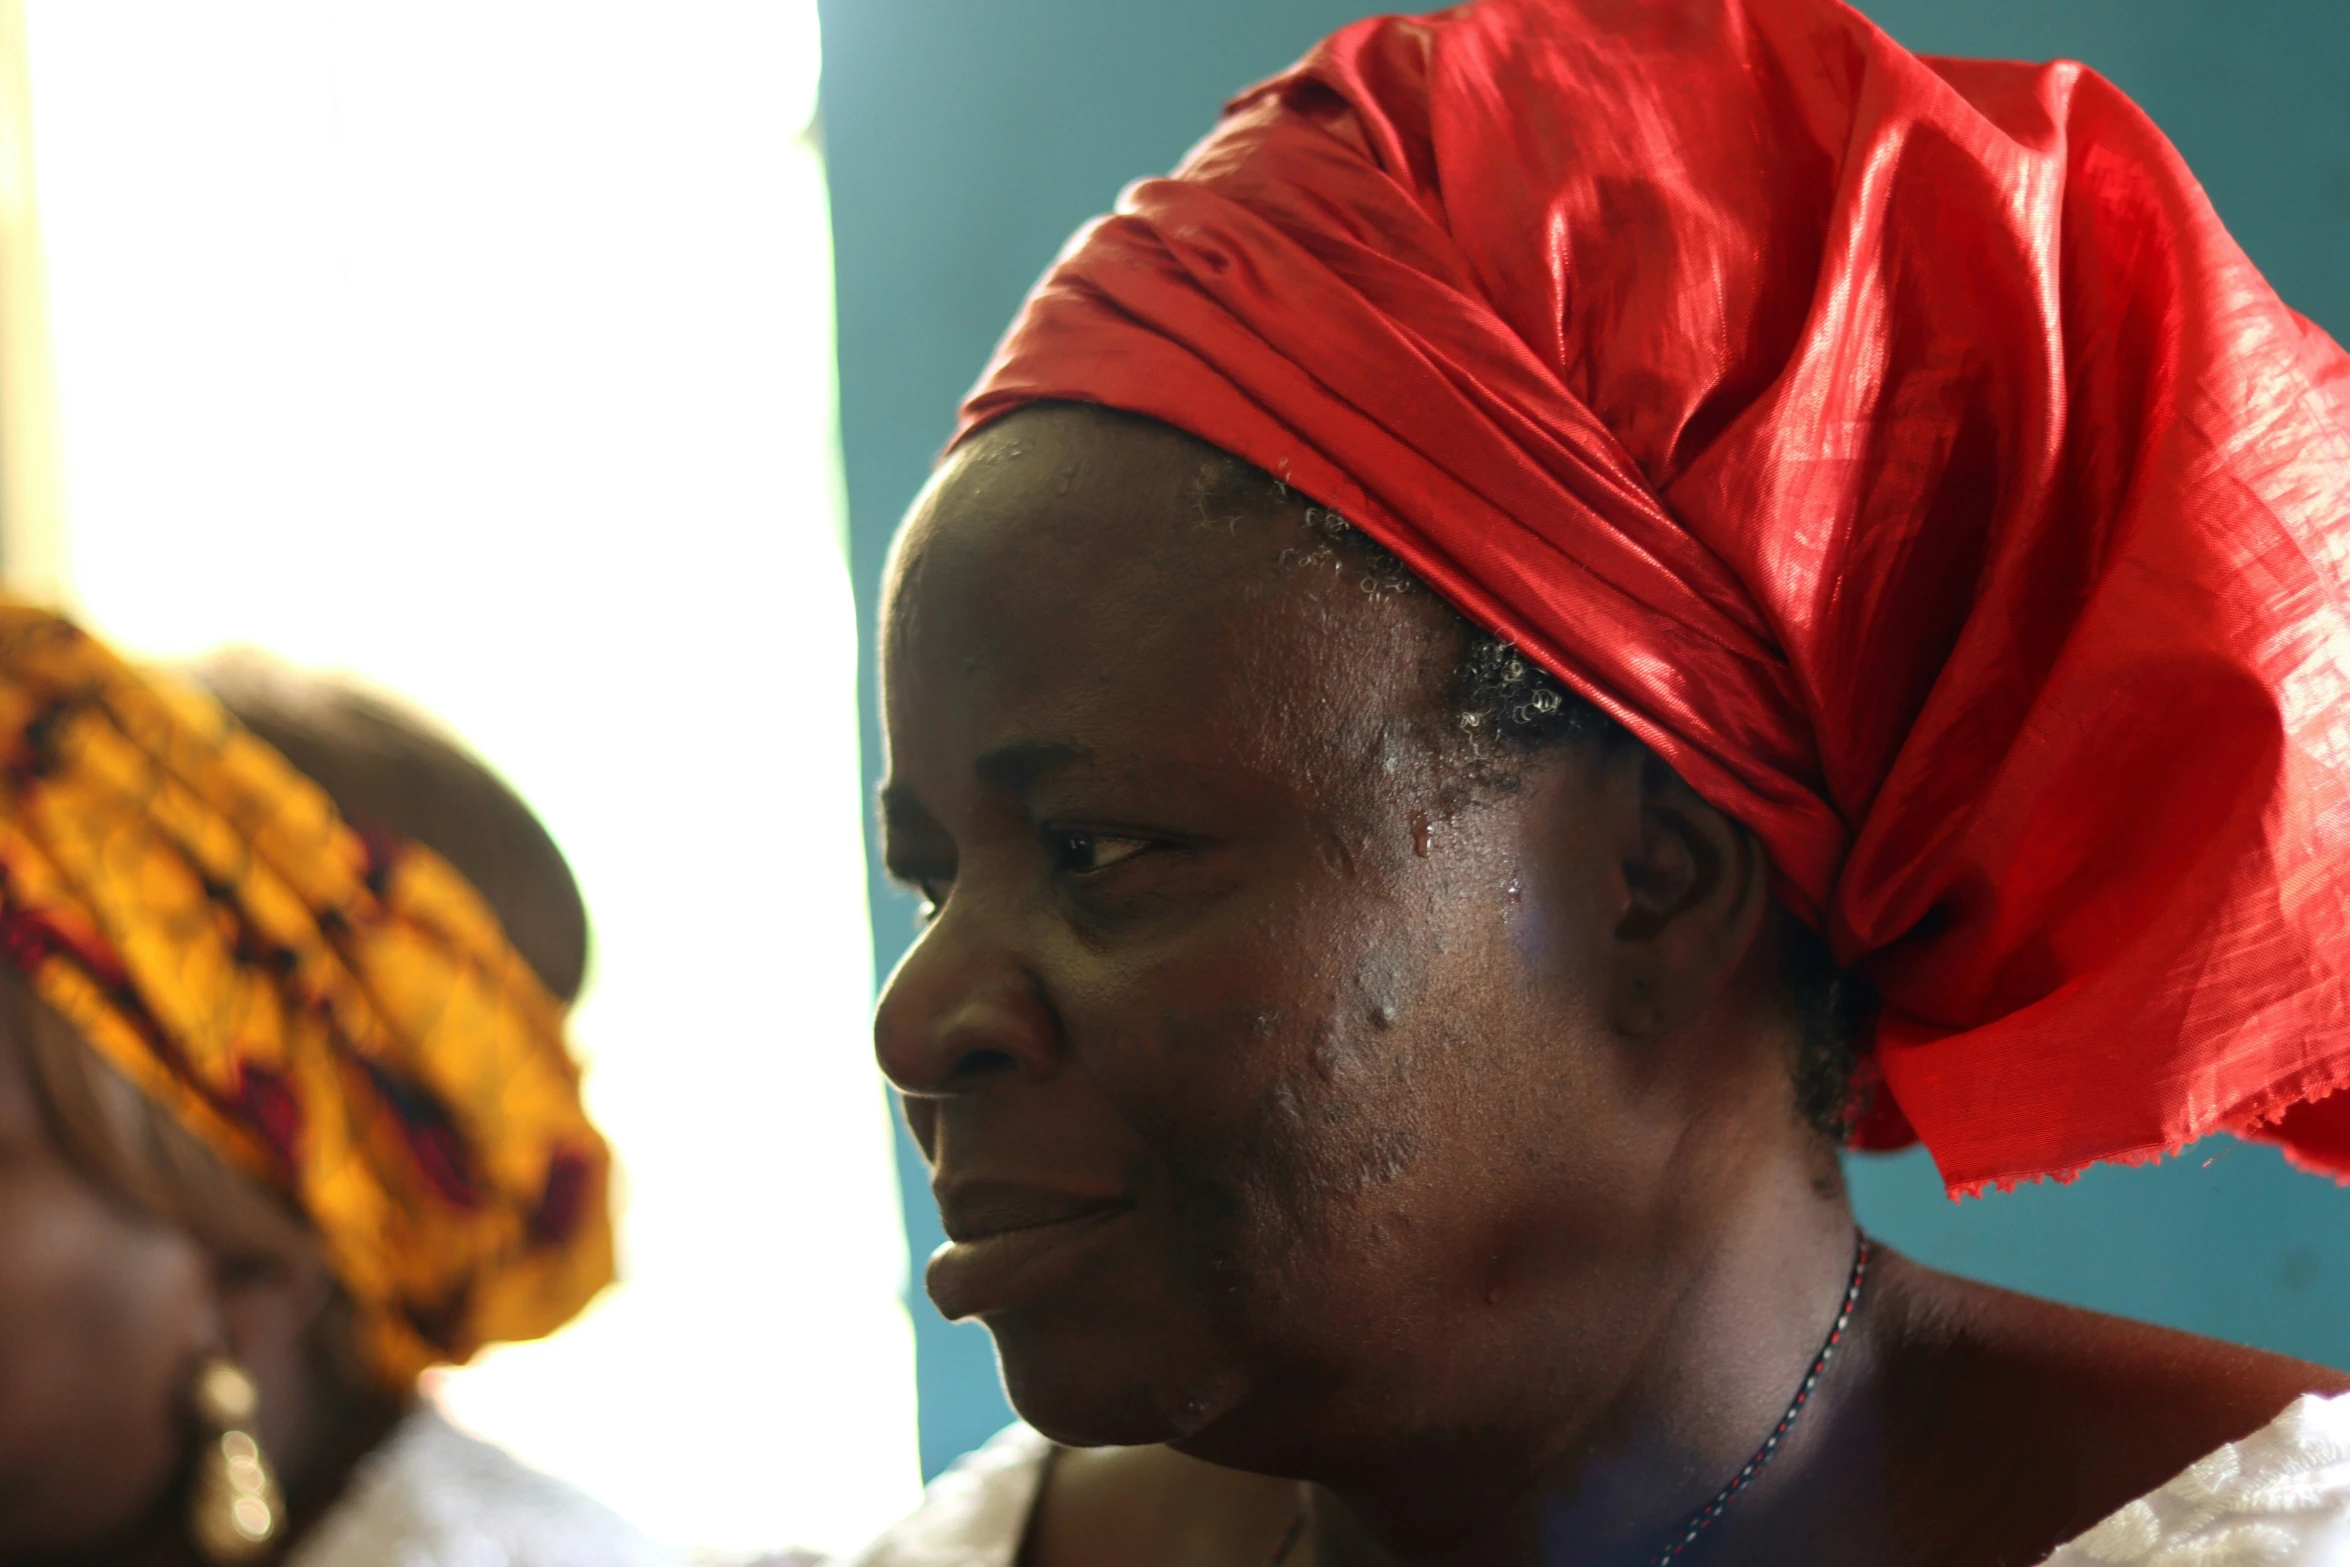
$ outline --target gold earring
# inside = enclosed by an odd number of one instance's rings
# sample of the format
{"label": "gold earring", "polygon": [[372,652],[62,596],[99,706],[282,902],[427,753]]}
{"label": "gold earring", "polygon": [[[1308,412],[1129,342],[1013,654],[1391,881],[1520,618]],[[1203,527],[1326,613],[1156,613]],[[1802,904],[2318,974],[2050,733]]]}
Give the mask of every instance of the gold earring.
{"label": "gold earring", "polygon": [[212,1357],[198,1368],[191,1403],[208,1431],[199,1450],[190,1511],[190,1534],[200,1553],[217,1567],[235,1567],[258,1560],[269,1550],[284,1526],[284,1505],[277,1481],[252,1429],[258,1409],[258,1393],[249,1375],[233,1360]]}

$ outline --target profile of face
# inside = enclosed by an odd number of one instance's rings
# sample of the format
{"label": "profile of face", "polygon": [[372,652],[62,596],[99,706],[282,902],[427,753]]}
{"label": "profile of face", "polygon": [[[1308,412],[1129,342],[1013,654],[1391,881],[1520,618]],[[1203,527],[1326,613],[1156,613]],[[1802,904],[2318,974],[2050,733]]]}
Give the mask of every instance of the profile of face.
{"label": "profile of face", "polygon": [[1770,907],[1761,851],[1640,746],[1620,736],[1515,756],[1465,737],[1446,700],[1464,645],[1460,622],[1428,593],[1387,591],[1323,543],[1294,496],[1224,504],[1203,483],[1219,455],[1165,426],[1096,410],[1044,405],[995,424],[955,452],[908,520],[885,595],[886,860],[931,906],[876,1015],[877,1050],[930,1164],[949,1240],[927,1272],[939,1308],[987,1324],[1016,1407],[1052,1438],[1078,1445],[1170,1441],[1200,1456],[1279,1472],[1291,1443],[1342,1453],[1350,1432],[1557,1408],[1559,1388],[1522,1388],[1521,1341],[1601,1390],[1622,1379],[1681,1244],[1697,1245],[1754,1164],[1801,1148],[1783,1054],[1757,1045],[1752,1019],[1771,1004]]}
{"label": "profile of face", "polygon": [[212,1261],[186,1233],[126,1208],[93,1185],[58,1149],[44,1123],[21,1042],[0,1028],[0,1558],[12,1561],[91,1548],[136,1531],[173,1491],[191,1442],[185,1400],[192,1366],[219,1341]]}

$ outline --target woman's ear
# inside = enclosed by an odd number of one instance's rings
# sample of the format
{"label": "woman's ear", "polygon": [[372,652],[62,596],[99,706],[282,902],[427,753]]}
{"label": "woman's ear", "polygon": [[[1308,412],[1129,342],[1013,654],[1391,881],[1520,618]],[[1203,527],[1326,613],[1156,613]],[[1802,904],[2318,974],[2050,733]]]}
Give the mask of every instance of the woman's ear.
{"label": "woman's ear", "polygon": [[1643,746],[1625,745],[1607,764],[1626,773],[1610,781],[1632,807],[1620,847],[1624,906],[1614,932],[1617,949],[1609,1020],[1622,1032],[1640,1037],[1668,1032],[1703,1011],[1739,966],[1756,940],[1768,908],[1766,857],[1750,832],[1701,799],[1670,767]]}

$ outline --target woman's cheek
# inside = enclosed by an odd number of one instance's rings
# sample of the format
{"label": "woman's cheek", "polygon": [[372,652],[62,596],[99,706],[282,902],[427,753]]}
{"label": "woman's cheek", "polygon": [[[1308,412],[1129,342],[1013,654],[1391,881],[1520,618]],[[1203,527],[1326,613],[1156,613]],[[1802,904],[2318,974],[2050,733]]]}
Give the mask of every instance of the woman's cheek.
{"label": "woman's cheek", "polygon": [[0,1174],[0,1548],[84,1544],[124,1528],[142,1514],[176,1478],[184,1445],[178,1414],[183,1380],[201,1346],[207,1268],[197,1247],[174,1232],[132,1222],[58,1171],[18,1170]]}
{"label": "woman's cheek", "polygon": [[1105,1092],[1146,1138],[1179,1148],[1217,1140],[1282,1072],[1289,1023],[1320,986],[1302,952],[1256,921],[1223,918],[1202,921],[1179,937],[1073,963],[1048,981],[1074,1047]]}
{"label": "woman's cheek", "polygon": [[1181,1250],[1221,1290],[1247,1278],[1261,1286],[1296,1272],[1301,1259],[1345,1250],[1404,1227],[1396,1205],[1430,1150],[1415,1092],[1434,1033],[1431,965],[1446,962],[1434,943],[1413,939],[1411,900],[1358,867],[1353,877],[1291,880],[1279,900],[1251,907],[1237,898],[1175,939],[1064,972],[1056,980],[1066,1025],[1101,1089],[1152,1153],[1175,1207]]}

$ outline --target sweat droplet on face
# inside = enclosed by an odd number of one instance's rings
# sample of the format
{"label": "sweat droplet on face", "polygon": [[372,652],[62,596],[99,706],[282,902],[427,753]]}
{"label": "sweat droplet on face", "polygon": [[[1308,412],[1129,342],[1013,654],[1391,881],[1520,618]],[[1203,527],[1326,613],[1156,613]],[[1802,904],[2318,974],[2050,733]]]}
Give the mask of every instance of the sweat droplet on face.
{"label": "sweat droplet on face", "polygon": [[1432,851],[1435,829],[1435,823],[1427,814],[1415,812],[1411,818],[1414,853],[1420,857],[1428,857]]}

